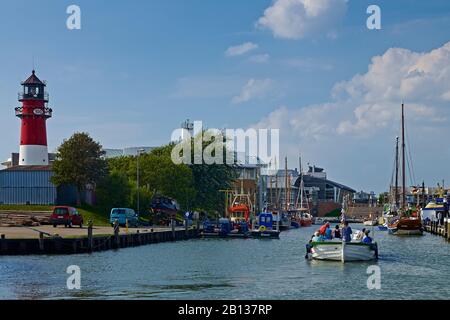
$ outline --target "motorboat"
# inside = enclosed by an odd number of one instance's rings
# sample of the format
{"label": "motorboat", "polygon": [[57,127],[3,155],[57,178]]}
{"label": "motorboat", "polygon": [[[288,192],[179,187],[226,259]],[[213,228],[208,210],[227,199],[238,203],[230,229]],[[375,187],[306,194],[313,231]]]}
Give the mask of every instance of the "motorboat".
{"label": "motorboat", "polygon": [[313,242],[308,245],[310,258],[315,260],[332,261],[338,261],[343,263],[350,262],[378,260],[378,245],[376,242],[369,244],[363,243],[355,238],[359,231],[355,230],[354,236],[351,242],[345,242],[340,239],[328,240],[330,241]]}

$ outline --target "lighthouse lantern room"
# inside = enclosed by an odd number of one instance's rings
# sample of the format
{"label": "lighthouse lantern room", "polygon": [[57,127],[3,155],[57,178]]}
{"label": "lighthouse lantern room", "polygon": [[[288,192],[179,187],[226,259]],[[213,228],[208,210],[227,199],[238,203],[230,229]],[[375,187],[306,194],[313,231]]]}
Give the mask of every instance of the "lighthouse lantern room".
{"label": "lighthouse lantern room", "polygon": [[19,93],[19,101],[23,105],[15,109],[16,114],[21,120],[21,134],[20,141],[19,166],[40,166],[49,164],[47,143],[46,120],[52,117],[52,110],[47,105],[49,100],[48,93],[45,91],[46,83],[38,78],[33,70],[31,75],[28,79],[21,83],[23,87],[23,91]]}

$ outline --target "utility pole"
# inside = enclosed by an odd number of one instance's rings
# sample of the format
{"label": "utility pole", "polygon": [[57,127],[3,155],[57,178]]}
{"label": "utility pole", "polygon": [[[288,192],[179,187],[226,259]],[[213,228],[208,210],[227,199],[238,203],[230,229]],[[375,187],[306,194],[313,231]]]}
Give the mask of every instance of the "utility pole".
{"label": "utility pole", "polygon": [[140,215],[140,175],[139,160],[141,153],[145,152],[145,150],[143,149],[138,149],[137,152],[137,214]]}

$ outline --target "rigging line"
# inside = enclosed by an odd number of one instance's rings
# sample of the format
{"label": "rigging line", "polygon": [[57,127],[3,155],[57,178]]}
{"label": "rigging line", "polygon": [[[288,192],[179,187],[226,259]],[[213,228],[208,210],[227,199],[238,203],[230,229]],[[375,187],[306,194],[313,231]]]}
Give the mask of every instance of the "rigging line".
{"label": "rigging line", "polygon": [[[410,160],[411,166],[412,176],[411,176],[414,181],[413,181],[414,183],[412,184],[416,185],[417,180],[415,174],[414,165],[412,157],[412,152],[409,135],[409,130],[406,130],[407,141],[408,149],[408,155]],[[406,127],[407,129],[407,126]]]}
{"label": "rigging line", "polygon": [[392,199],[392,187],[394,183],[395,175],[396,158],[395,160],[394,158],[393,170],[392,172],[390,184],[388,188],[389,192],[388,191],[389,196],[389,200],[391,203]]}
{"label": "rigging line", "polygon": [[394,158],[392,172],[391,176],[391,180],[390,184],[389,189],[391,192],[391,187],[393,186],[395,178],[396,166],[396,148],[394,148]]}
{"label": "rigging line", "polygon": [[409,175],[409,179],[410,185],[414,185],[414,183],[412,179],[413,179],[412,176],[411,168],[410,164],[410,160],[408,156],[406,159],[408,170]]}

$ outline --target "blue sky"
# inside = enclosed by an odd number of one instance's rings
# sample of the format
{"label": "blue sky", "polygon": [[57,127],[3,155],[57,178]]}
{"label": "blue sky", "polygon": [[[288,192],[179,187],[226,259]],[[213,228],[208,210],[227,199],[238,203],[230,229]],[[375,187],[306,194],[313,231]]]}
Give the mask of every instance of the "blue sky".
{"label": "blue sky", "polygon": [[[75,1],[47,0],[38,5],[31,1],[3,1],[0,13],[0,34],[2,70],[0,74],[0,124],[3,138],[0,142],[0,158],[7,158],[9,153],[18,150],[19,122],[14,116],[20,82],[30,74],[34,58],[38,76],[47,80],[54,116],[48,123],[49,148],[53,150],[75,131],[87,131],[107,148],[164,144],[184,119],[201,120],[210,128],[241,128],[256,127],[281,129],[281,153],[288,155],[294,168],[299,153],[309,162],[326,168],[331,178],[359,189],[382,191],[388,187],[392,171],[393,145],[399,126],[398,116],[401,99],[407,104],[409,134],[416,181],[433,185],[445,178],[450,183],[447,167],[450,160],[448,114],[450,99],[450,46],[445,46],[450,40],[450,2],[442,0],[421,1],[307,0],[217,0]],[[368,31],[366,9],[371,4],[378,4],[382,11],[382,30]],[[66,8],[73,3],[81,7],[82,30],[66,29]],[[226,54],[246,47],[254,49],[230,56]]]}

